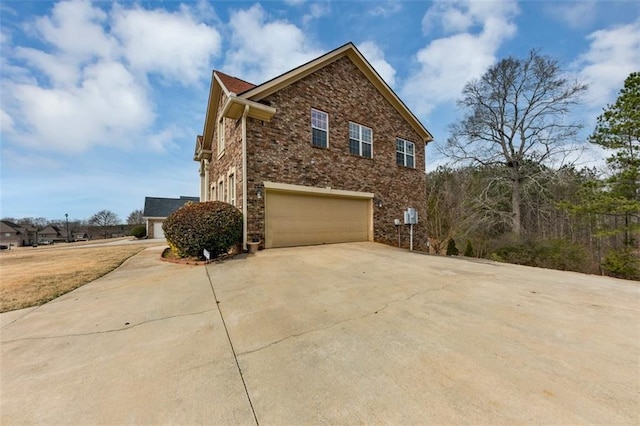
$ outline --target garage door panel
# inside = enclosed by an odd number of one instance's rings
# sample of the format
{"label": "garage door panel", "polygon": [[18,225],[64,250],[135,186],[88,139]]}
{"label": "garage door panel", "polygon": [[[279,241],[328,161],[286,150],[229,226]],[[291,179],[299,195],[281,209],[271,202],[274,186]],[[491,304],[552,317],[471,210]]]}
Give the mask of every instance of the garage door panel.
{"label": "garage door panel", "polygon": [[343,242],[362,241],[368,240],[370,225],[370,199],[357,198],[335,197],[272,191],[268,191],[266,198],[266,247],[279,247]]}
{"label": "garage door panel", "polygon": [[165,238],[163,229],[162,228],[163,222],[154,222],[153,225],[153,233],[154,231],[153,238],[156,239],[161,238]]}

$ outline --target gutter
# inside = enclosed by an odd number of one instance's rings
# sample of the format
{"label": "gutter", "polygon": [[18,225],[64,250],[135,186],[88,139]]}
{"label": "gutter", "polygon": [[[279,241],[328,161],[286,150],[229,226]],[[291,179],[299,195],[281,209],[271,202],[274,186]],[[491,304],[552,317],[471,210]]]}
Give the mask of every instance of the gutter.
{"label": "gutter", "polygon": [[246,130],[246,120],[249,112],[250,106],[245,103],[244,111],[242,115],[242,178],[243,186],[242,184],[243,201],[242,205],[243,225],[243,250],[247,250],[247,226],[248,222],[247,215],[248,209],[247,202],[248,198],[247,193],[247,156],[246,137],[247,139]]}

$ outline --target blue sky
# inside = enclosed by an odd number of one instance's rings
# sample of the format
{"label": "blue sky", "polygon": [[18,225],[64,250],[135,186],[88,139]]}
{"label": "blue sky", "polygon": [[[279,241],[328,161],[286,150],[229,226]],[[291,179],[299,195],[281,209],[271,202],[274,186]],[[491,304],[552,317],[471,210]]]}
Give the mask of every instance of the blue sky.
{"label": "blue sky", "polygon": [[[212,68],[258,84],[351,40],[437,139],[427,150],[429,169],[443,161],[435,145],[447,139],[447,126],[461,116],[455,104],[463,85],[505,56],[525,56],[532,47],[559,60],[570,77],[591,84],[583,103],[573,118],[585,123],[584,139],[593,128],[596,118],[606,104],[613,102],[628,73],[640,70],[640,2],[636,1],[364,1],[317,1],[293,0],[281,2],[191,1],[87,2],[3,1],[0,5],[0,58],[1,194],[0,217],[33,217],[86,219],[101,209],[113,210],[124,222],[130,212],[143,206],[145,196],[174,197],[199,194],[198,164],[192,161],[195,138],[202,130]],[[599,164],[604,153],[591,150],[582,160],[582,164]]]}

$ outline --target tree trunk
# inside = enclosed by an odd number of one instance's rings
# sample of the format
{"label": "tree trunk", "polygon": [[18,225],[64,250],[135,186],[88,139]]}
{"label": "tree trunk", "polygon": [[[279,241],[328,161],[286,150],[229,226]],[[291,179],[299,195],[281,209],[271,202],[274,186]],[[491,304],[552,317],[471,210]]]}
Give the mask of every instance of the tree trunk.
{"label": "tree trunk", "polygon": [[520,184],[521,186],[521,181],[516,170],[512,170],[512,232],[517,235],[521,235],[521,191]]}

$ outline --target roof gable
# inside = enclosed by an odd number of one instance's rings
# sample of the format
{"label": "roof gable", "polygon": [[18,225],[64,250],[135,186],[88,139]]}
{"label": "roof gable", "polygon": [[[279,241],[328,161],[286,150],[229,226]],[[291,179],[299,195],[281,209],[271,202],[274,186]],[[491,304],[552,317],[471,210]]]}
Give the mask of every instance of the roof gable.
{"label": "roof gable", "polygon": [[221,72],[216,70],[215,69],[214,74],[218,76],[220,80],[229,92],[240,94],[253,88],[257,86],[253,84],[240,79]]}
{"label": "roof gable", "polygon": [[171,198],[145,197],[145,203],[143,213],[143,217],[163,218],[167,217],[189,202],[199,202],[199,197],[192,197],[182,196],[179,199]]}
{"label": "roof gable", "polygon": [[257,102],[314,72],[345,56],[349,58],[387,100],[414,129],[423,139],[425,143],[432,141],[433,137],[429,132],[381,77],[353,44],[350,42],[324,55],[249,90],[242,93],[240,97]]}

